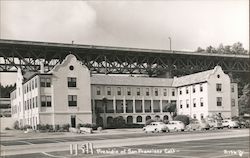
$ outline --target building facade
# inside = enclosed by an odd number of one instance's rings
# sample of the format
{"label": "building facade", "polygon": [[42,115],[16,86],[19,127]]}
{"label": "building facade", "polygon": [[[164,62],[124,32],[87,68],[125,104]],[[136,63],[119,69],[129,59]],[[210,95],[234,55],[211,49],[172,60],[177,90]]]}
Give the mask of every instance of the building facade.
{"label": "building facade", "polygon": [[77,60],[75,56],[69,55],[62,63],[54,67],[50,72],[46,73],[45,74],[43,70],[39,73],[32,74],[26,77],[22,73],[19,69],[18,72],[16,85],[16,89],[11,93],[12,117],[13,118],[18,121],[20,126],[29,125],[35,129],[38,124],[47,124],[55,126],[55,125],[70,124],[73,128],[79,123],[92,123],[91,97],[90,92],[90,74],[88,69],[79,62]]}
{"label": "building facade", "polygon": [[73,127],[80,123],[97,123],[107,127],[112,123],[112,119],[118,116],[122,116],[128,124],[133,123],[143,124],[149,119],[157,118],[163,120],[172,120],[172,114],[169,110],[169,105],[176,105],[177,110],[177,114],[188,115],[193,118],[202,119],[213,113],[219,114],[223,117],[230,117],[238,115],[237,84],[231,84],[228,76],[217,66],[212,70],[202,72],[177,78],[160,78],[121,76],[99,75],[91,75],[87,68],[77,61],[76,57],[72,55],[68,55],[62,63],[57,65],[50,71],[46,73],[41,69],[41,73],[34,73],[26,72],[24,75],[19,69],[17,74],[16,88],[11,94],[11,102],[12,118],[18,121],[20,126],[30,125],[35,129],[38,124],[47,124],[54,125],[69,124]]}

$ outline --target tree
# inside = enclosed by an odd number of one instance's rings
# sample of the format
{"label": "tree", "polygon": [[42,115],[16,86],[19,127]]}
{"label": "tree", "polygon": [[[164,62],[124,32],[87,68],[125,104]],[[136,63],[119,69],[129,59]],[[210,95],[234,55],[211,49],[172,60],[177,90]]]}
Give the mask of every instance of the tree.
{"label": "tree", "polygon": [[167,103],[167,106],[165,106],[163,111],[166,111],[170,113],[172,117],[173,116],[174,116],[176,112],[176,104],[171,103]]}
{"label": "tree", "polygon": [[245,115],[243,114],[248,113],[249,115],[250,111],[250,84],[248,84],[244,86],[242,90],[242,95],[239,99],[238,101],[239,105],[239,114],[241,115]]}
{"label": "tree", "polygon": [[10,92],[16,87],[15,83],[14,85],[7,85],[5,86],[1,85],[1,82],[0,85],[0,98],[10,98]]}
{"label": "tree", "polygon": [[178,115],[173,119],[177,121],[182,121],[185,125],[185,126],[189,124],[189,117],[185,115]]}
{"label": "tree", "polygon": [[198,47],[196,51],[197,52],[204,52],[205,50],[200,47]]}

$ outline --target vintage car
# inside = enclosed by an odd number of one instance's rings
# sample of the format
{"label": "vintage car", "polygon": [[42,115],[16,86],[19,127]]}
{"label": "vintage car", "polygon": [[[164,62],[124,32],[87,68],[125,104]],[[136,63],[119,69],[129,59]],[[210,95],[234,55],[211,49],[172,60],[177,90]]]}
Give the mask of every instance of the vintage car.
{"label": "vintage car", "polygon": [[170,131],[184,131],[185,127],[184,123],[180,121],[170,121],[166,124],[168,128]]}
{"label": "vintage car", "polygon": [[239,124],[238,121],[234,121],[230,119],[224,119],[226,120],[222,120],[222,123],[223,127],[234,128],[239,128]]}
{"label": "vintage car", "polygon": [[207,122],[203,121],[202,121],[195,120],[191,121],[189,125],[186,126],[186,130],[190,131],[197,130],[209,130],[210,128],[209,124]]}
{"label": "vintage car", "polygon": [[169,130],[166,124],[162,122],[153,122],[148,125],[144,127],[143,126],[143,131],[147,133],[148,132],[154,132],[152,133],[161,132],[168,132]]}

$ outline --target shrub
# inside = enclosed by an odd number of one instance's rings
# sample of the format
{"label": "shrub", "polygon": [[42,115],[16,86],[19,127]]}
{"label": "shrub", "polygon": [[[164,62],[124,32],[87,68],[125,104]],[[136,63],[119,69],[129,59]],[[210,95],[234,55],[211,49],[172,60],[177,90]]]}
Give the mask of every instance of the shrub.
{"label": "shrub", "polygon": [[18,129],[16,130],[20,129],[19,124],[18,120],[17,122],[16,120],[14,123],[14,129]]}
{"label": "shrub", "polygon": [[68,124],[63,124],[62,127],[63,131],[67,131],[68,133],[70,125]]}
{"label": "shrub", "polygon": [[152,119],[148,119],[145,124],[145,125],[149,125],[151,123],[156,121]]}
{"label": "shrub", "polygon": [[8,127],[6,127],[5,130],[12,130]]}
{"label": "shrub", "polygon": [[28,129],[32,129],[33,128],[29,125],[25,125],[24,128],[24,130]]}
{"label": "shrub", "polygon": [[186,125],[188,125],[190,123],[189,118],[188,116],[184,115],[178,115],[173,119],[177,121],[181,121]]}
{"label": "shrub", "polygon": [[58,125],[59,124],[55,125],[55,131],[59,131],[60,130],[60,126]]}
{"label": "shrub", "polygon": [[144,126],[144,124],[125,124],[125,126],[123,127],[128,128],[143,128]]}
{"label": "shrub", "polygon": [[163,120],[163,123],[168,124],[169,122],[169,120]]}
{"label": "shrub", "polygon": [[113,120],[113,122],[112,126],[115,128],[121,128],[125,127],[125,119],[121,116],[117,116],[119,117],[115,117]]}

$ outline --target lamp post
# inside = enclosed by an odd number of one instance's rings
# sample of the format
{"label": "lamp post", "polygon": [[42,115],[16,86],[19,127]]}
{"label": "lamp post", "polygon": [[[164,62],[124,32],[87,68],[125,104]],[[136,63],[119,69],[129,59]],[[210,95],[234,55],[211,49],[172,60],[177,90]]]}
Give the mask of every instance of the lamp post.
{"label": "lamp post", "polygon": [[172,50],[171,47],[171,37],[168,37],[170,44],[170,52]]}

